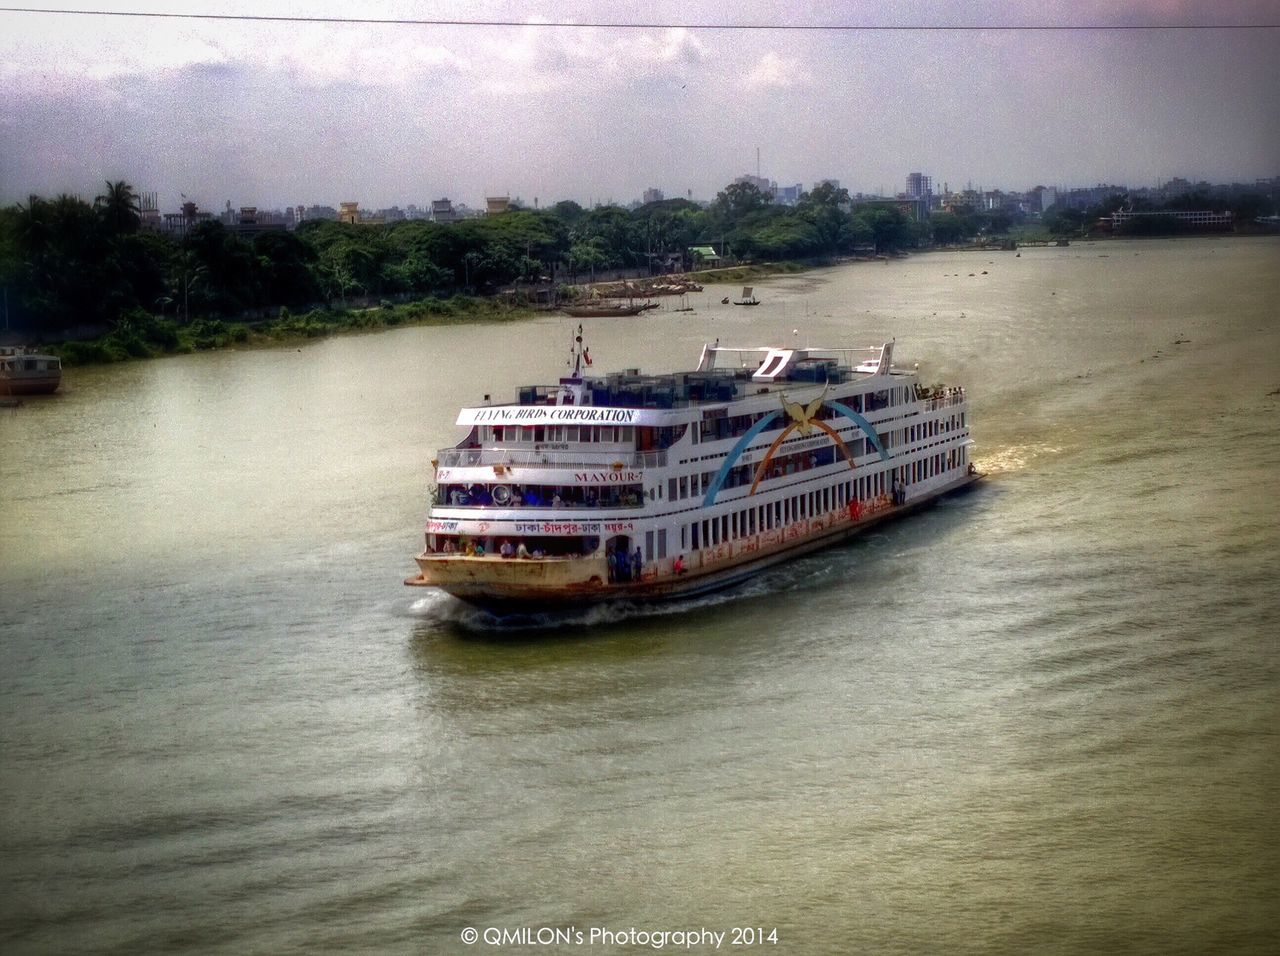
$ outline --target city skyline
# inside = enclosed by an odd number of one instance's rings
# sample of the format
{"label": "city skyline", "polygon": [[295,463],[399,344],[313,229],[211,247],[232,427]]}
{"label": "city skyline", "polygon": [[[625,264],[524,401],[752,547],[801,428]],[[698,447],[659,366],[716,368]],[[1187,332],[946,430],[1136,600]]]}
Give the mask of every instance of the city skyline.
{"label": "city skyline", "polygon": [[[214,212],[226,203],[271,208],[356,199],[369,210],[448,197],[475,207],[487,196],[507,195],[544,206],[559,200],[629,203],[653,186],[670,198],[709,199],[743,173],[759,171],[783,185],[838,179],[850,192],[897,194],[910,170],[927,173],[935,185],[1025,191],[1042,184],[1067,189],[1109,182],[1139,187],[1174,178],[1246,183],[1276,175],[1280,122],[1268,104],[1272,66],[1280,57],[1276,4],[1250,1],[1210,12],[1177,0],[1087,1],[1068,9],[1022,0],[987,0],[959,10],[928,0],[922,3],[762,4],[655,3],[644,10],[646,27],[326,23],[85,16],[0,12],[0,134],[0,204],[24,201],[29,193],[95,195],[104,180],[125,179],[172,209],[185,197]],[[435,19],[596,23],[626,15],[598,2],[530,6],[489,2],[433,5]],[[262,7],[235,1],[207,7],[105,2],[101,10],[343,17],[338,3]],[[852,31],[727,29],[745,24],[852,24],[930,29]],[[360,11],[373,18],[421,17],[413,4],[388,1]]]}

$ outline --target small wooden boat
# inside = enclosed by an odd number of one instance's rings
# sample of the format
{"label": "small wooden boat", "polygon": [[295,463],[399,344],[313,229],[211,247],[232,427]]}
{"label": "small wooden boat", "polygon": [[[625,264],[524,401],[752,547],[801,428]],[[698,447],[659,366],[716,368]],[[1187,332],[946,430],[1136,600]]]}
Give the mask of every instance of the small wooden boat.
{"label": "small wooden boat", "polygon": [[648,302],[639,304],[599,302],[579,305],[562,305],[559,310],[573,317],[612,317],[636,315],[646,310],[658,308],[658,304]]}
{"label": "small wooden boat", "polygon": [[741,306],[752,306],[760,304],[760,301],[753,296],[753,287],[743,287],[742,300],[735,300],[733,304]]}

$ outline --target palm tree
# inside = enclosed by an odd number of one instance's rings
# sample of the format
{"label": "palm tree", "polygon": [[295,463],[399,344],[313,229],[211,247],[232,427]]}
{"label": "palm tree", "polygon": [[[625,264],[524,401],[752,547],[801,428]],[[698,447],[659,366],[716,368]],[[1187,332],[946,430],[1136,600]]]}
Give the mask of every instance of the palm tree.
{"label": "palm tree", "polygon": [[106,181],[107,193],[95,197],[95,207],[100,210],[104,220],[113,233],[135,233],[141,226],[141,210],[139,198],[131,185],[123,181],[112,182]]}

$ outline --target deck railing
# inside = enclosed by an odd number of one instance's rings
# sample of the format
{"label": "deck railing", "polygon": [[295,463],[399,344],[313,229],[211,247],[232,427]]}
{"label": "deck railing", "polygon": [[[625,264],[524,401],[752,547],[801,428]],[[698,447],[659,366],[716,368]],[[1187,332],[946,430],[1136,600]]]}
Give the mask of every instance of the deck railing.
{"label": "deck railing", "polygon": [[438,467],[480,467],[498,465],[523,467],[608,469],[617,466],[634,469],[661,467],[667,465],[668,455],[667,451],[627,452],[598,451],[588,456],[581,451],[556,449],[466,448],[449,448],[438,451],[437,460]]}

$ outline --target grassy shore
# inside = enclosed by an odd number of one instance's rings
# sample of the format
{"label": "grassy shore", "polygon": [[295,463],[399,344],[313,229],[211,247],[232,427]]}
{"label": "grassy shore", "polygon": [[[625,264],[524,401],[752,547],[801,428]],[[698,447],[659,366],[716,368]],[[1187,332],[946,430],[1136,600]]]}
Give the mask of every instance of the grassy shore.
{"label": "grassy shore", "polygon": [[465,296],[454,296],[360,309],[328,308],[295,314],[283,308],[276,318],[253,322],[232,322],[215,319],[198,319],[186,324],[138,312],[125,316],[116,327],[99,338],[59,343],[47,347],[51,353],[59,355],[66,365],[98,364],[233,347],[268,347],[344,333],[373,331],[402,326],[517,321],[541,314],[534,309],[510,306],[494,299]]}
{"label": "grassy shore", "polygon": [[[496,298],[457,295],[445,298],[431,297],[411,302],[359,309],[327,308],[296,314],[282,308],[276,318],[252,322],[238,322],[215,319],[197,319],[187,324],[137,311],[124,316],[117,326],[100,337],[41,346],[61,358],[66,366],[100,364],[226,348],[269,347],[338,334],[408,326],[517,321],[545,314],[546,310],[511,305]],[[774,274],[802,272],[814,266],[799,261],[729,267],[683,275],[700,283],[739,284]]]}

